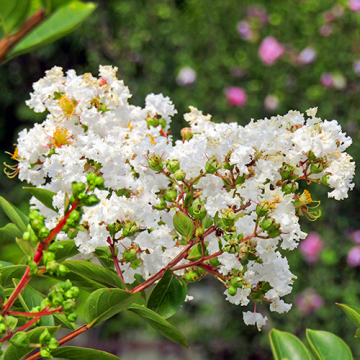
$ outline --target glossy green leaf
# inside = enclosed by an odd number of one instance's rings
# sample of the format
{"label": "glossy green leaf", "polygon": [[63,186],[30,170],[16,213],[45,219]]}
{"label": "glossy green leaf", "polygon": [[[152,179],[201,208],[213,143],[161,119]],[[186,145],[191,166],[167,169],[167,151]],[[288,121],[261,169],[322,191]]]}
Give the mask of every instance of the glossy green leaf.
{"label": "glossy green leaf", "polygon": [[34,254],[35,254],[35,250],[31,243],[27,240],[25,240],[21,238],[16,238],[16,241],[18,245],[23,252],[27,257],[29,257],[33,258]]}
{"label": "glossy green leaf", "polygon": [[170,317],[175,314],[184,302],[186,297],[187,291],[187,287],[185,282],[182,278],[175,275],[168,269],[167,269],[163,276],[153,289],[150,295],[147,303],[147,307],[155,312],[165,319]]}
{"label": "glossy green leaf", "polygon": [[53,13],[28,35],[15,46],[9,54],[8,59],[34,50],[57,40],[71,32],[79,25],[89,17],[96,8],[95,3],[83,3],[79,1],[72,1],[63,6],[60,7]]}
{"label": "glossy green leaf", "polygon": [[[4,360],[19,360],[23,359],[23,358],[34,350],[34,347],[15,347],[14,345],[10,344],[7,349],[4,355]],[[58,331],[59,327],[38,327],[28,332],[28,335],[30,339],[30,343],[39,343],[39,338],[45,329],[48,329],[49,333],[53,335]]]}
{"label": "glossy green leaf", "polygon": [[0,197],[0,205],[1,207],[9,218],[19,229],[22,233],[26,231],[27,231],[28,217],[2,197]]}
{"label": "glossy green leaf", "polygon": [[101,266],[91,263],[85,261],[77,260],[69,260],[62,263],[70,270],[70,271],[81,276],[88,278],[103,285],[107,287],[114,287],[122,289],[125,289],[125,283],[121,280],[117,274]]}
{"label": "glossy green leaf", "polygon": [[69,346],[64,346],[52,351],[52,355],[58,359],[75,360],[93,359],[100,360],[122,360],[116,356],[109,353],[103,351],[90,349],[86,348]]}
{"label": "glossy green leaf", "polygon": [[76,245],[74,240],[65,240],[60,242],[60,243],[63,247],[56,250],[55,255],[55,260],[60,263],[67,259],[79,254],[79,252]]}
{"label": "glossy green leaf", "polygon": [[341,339],[335,335],[329,332],[322,331],[318,331],[307,329],[306,331],[306,335],[310,345],[310,348],[316,360],[354,360],[350,349],[346,343]]}
{"label": "glossy green leaf", "polygon": [[12,223],[8,223],[8,224],[3,227],[4,228],[0,228],[0,241],[3,243],[12,241],[16,238],[21,238],[23,234],[16,225]]}
{"label": "glossy green leaf", "polygon": [[341,304],[337,303],[337,304],[345,313],[354,324],[359,328],[360,328],[360,308],[353,306],[345,304]]}
{"label": "glossy green leaf", "polygon": [[85,305],[85,321],[88,323],[89,327],[92,327],[100,324],[111,317],[122,311],[126,309],[135,301],[140,297],[140,294],[133,294],[129,292],[119,289],[99,289],[91,294],[87,299]]}
{"label": "glossy green leaf", "polygon": [[28,190],[31,194],[33,196],[48,208],[56,212],[58,212],[58,210],[52,205],[53,197],[57,194],[53,192],[46,189],[37,188],[33,187],[23,187],[23,189]]}
{"label": "glossy green leaf", "polygon": [[191,239],[194,229],[194,225],[192,220],[185,214],[181,212],[176,212],[176,213],[173,218],[173,222],[174,226],[178,233],[188,239]]}
{"label": "glossy green leaf", "polygon": [[161,317],[161,316],[149,309],[144,306],[136,304],[132,304],[128,309],[139,316],[151,325],[155,329],[168,339],[187,348],[188,347],[187,341],[184,335],[171,324]]}
{"label": "glossy green leaf", "polygon": [[0,268],[1,280],[1,285],[4,287],[12,286],[12,279],[16,278],[17,279],[22,278],[23,274],[24,274],[27,267],[27,265],[12,265],[14,266],[9,266]]}
{"label": "glossy green leaf", "polygon": [[272,329],[269,334],[272,352],[275,360],[313,360],[313,358],[303,343],[295,336],[289,333],[276,330],[277,329]]}
{"label": "glossy green leaf", "polygon": [[53,11],[62,6],[66,5],[68,3],[74,1],[72,0],[49,0],[49,1],[51,4],[51,11]]}
{"label": "glossy green leaf", "polygon": [[[31,286],[27,285],[23,290],[19,296],[18,298],[21,304],[26,312],[30,312],[33,308],[39,306],[44,298],[45,298],[45,295],[44,295],[33,288]],[[43,316],[40,321],[40,326],[54,326],[55,324],[54,319],[52,315],[48,315],[50,316]],[[19,280],[13,280],[15,287],[19,282]]]}
{"label": "glossy green leaf", "polygon": [[3,267],[13,266],[14,264],[9,262],[3,261],[0,260],[0,264],[2,268]]}
{"label": "glossy green leaf", "polygon": [[30,5],[30,0],[13,0],[11,1],[0,1],[0,25],[2,29],[1,34],[0,32],[1,37],[10,35],[16,32],[20,28],[27,17]]}

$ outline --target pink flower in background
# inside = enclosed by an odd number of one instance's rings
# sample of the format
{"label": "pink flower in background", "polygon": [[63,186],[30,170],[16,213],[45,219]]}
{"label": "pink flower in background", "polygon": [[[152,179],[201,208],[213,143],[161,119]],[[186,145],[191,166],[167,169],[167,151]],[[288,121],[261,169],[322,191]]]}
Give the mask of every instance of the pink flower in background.
{"label": "pink flower in background", "polygon": [[186,85],[190,85],[196,81],[196,77],[197,77],[195,70],[189,67],[183,67],[180,71],[176,79],[176,80],[178,84],[183,86]]}
{"label": "pink flower in background", "polygon": [[263,63],[269,66],[273,65],[275,61],[283,55],[284,51],[284,47],[273,37],[268,37],[264,38],[259,48],[258,54]]}
{"label": "pink flower in background", "polygon": [[266,10],[258,7],[256,6],[249,6],[247,10],[247,16],[250,18],[255,18],[259,19],[262,25],[264,25],[268,23],[268,20],[269,16]]}
{"label": "pink flower in background", "polygon": [[358,12],[360,12],[360,0],[350,0],[348,4],[350,9],[353,11]]}
{"label": "pink flower in background", "polygon": [[315,289],[311,288],[306,288],[302,293],[297,296],[296,300],[296,304],[300,311],[304,312],[304,316],[308,316],[316,310],[324,305],[324,301],[322,297],[316,293]]}
{"label": "pink flower in background", "polygon": [[331,88],[333,85],[333,78],[331,74],[326,72],[327,73],[323,73],[321,77],[321,83],[324,87]]}
{"label": "pink flower in background", "polygon": [[300,251],[301,252],[302,252],[305,258],[305,261],[309,263],[313,263],[317,261],[318,259],[318,255],[322,248],[323,244],[323,243],[318,233],[314,232],[311,232],[305,240],[301,242],[299,247]]}
{"label": "pink flower in background", "polygon": [[319,31],[321,35],[325,37],[329,36],[332,32],[333,31],[332,26],[328,24],[325,24],[321,26]]}
{"label": "pink flower in background", "polygon": [[301,51],[298,57],[298,61],[303,65],[306,65],[312,63],[316,58],[316,53],[315,49],[311,47],[308,47]]}
{"label": "pink flower in background", "polygon": [[359,266],[360,264],[360,246],[355,246],[357,247],[353,247],[349,252],[347,258],[347,262],[349,266],[354,267]]}
{"label": "pink flower in background", "polygon": [[279,100],[277,96],[273,95],[267,95],[264,101],[264,105],[267,110],[276,110],[279,104]]}
{"label": "pink flower in background", "polygon": [[354,61],[353,65],[353,69],[357,75],[360,75],[360,60],[355,60],[357,61]]}
{"label": "pink flower in background", "polygon": [[252,40],[254,37],[254,33],[250,25],[247,21],[242,21],[237,24],[237,29],[239,34],[242,39],[247,40]]}
{"label": "pink flower in background", "polygon": [[225,94],[227,98],[228,102],[231,106],[235,106],[240,107],[246,104],[247,97],[245,92],[242,88],[238,87],[227,87],[225,90]]}
{"label": "pink flower in background", "polygon": [[356,230],[358,231],[354,231],[352,234],[351,232],[351,238],[356,244],[360,244],[360,230]]}

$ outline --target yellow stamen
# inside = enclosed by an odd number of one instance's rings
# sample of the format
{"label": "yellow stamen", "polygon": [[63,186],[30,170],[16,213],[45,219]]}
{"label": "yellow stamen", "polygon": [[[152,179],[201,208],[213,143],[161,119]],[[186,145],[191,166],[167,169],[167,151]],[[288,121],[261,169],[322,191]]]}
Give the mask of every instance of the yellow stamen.
{"label": "yellow stamen", "polygon": [[156,145],[156,141],[155,140],[156,138],[149,134],[147,134],[146,137],[150,137],[151,139],[150,144],[154,146]]}
{"label": "yellow stamen", "polygon": [[72,137],[67,129],[63,128],[56,128],[50,141],[50,142],[49,146],[59,148],[65,145],[68,145],[72,143],[70,140]]}
{"label": "yellow stamen", "polygon": [[305,189],[303,193],[303,194],[300,195],[299,199],[302,204],[309,204],[313,202],[313,201],[311,197],[311,195],[309,191]]}

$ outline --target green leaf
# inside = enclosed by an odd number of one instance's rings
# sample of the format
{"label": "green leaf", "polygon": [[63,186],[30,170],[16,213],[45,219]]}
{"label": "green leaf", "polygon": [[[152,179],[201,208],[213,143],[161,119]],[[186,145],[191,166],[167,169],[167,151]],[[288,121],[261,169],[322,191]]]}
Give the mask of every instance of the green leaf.
{"label": "green leaf", "polygon": [[8,36],[16,32],[23,23],[25,19],[28,14],[30,4],[30,0],[15,0],[11,1],[0,1],[0,25],[2,28],[2,35]]}
{"label": "green leaf", "polygon": [[5,267],[12,266],[15,265],[9,262],[1,261],[0,259],[0,263],[1,267]]}
{"label": "green leaf", "polygon": [[1,207],[12,222],[18,227],[22,234],[26,231],[27,231],[28,217],[2,197],[0,197],[0,205]]}
{"label": "green leaf", "polygon": [[[34,350],[34,347],[15,347],[14,345],[10,344],[7,349],[4,356],[4,360],[19,360],[23,359],[23,358]],[[39,343],[39,339],[44,330],[47,329],[52,336],[58,331],[59,327],[38,327],[32,330],[31,330],[27,333],[30,339],[30,343]]]}
{"label": "green leaf", "polygon": [[175,228],[179,234],[187,238],[187,239],[191,239],[194,229],[194,225],[192,220],[185,214],[181,212],[176,212],[176,213],[173,218],[173,223]]}
{"label": "green leaf", "polygon": [[23,252],[27,257],[29,257],[33,258],[35,253],[35,249],[34,248],[28,240],[25,240],[21,238],[16,238],[16,241],[18,245]]}
{"label": "green leaf", "polygon": [[[39,306],[44,298],[45,298],[45,295],[44,295],[33,288],[31,286],[27,285],[23,290],[19,296],[18,298],[21,304],[26,312],[30,312],[33,308]],[[54,319],[52,315],[48,315],[50,316],[43,316],[41,319],[40,326],[54,326],[55,324]],[[14,279],[13,281],[16,287],[18,285],[19,281],[19,280]]]}
{"label": "green leaf", "polygon": [[62,263],[70,270],[70,271],[83,277],[88,278],[106,287],[125,289],[125,283],[121,280],[117,274],[113,272],[98,265],[84,261],[78,260],[69,260]]}
{"label": "green leaf", "polygon": [[165,319],[170,317],[175,314],[184,302],[187,292],[187,287],[185,282],[182,278],[175,275],[168,269],[167,269],[160,281],[156,285],[153,289],[150,295],[147,303],[147,307],[155,312]]}
{"label": "green leaf", "polygon": [[313,360],[313,358],[306,347],[297,337],[289,333],[276,330],[277,329],[272,329],[269,334],[272,352],[275,360]]}
{"label": "green leaf", "polygon": [[203,255],[202,248],[201,244],[195,244],[197,245],[193,246],[189,252],[189,255],[187,257],[188,260],[193,261],[199,260]]}
{"label": "green leaf", "polygon": [[59,242],[63,247],[56,250],[55,255],[55,260],[60,263],[67,259],[79,254],[79,252],[76,245],[74,240],[65,240]]}
{"label": "green leaf", "polygon": [[0,228],[0,241],[3,243],[12,241],[16,238],[21,238],[23,234],[16,225],[12,223],[9,223],[2,228]]}
{"label": "green leaf", "polygon": [[136,314],[142,318],[147,322],[155,329],[168,339],[187,348],[188,348],[187,340],[184,335],[171,324],[164,319],[159,315],[151,310],[142,305],[132,304],[128,309]]}
{"label": "green leaf", "polygon": [[95,3],[83,3],[79,1],[73,1],[63,6],[60,7],[28,35],[15,46],[9,54],[8,59],[34,50],[57,40],[71,32],[79,25],[89,17],[96,8]]}
{"label": "green leaf", "polygon": [[359,328],[360,328],[360,308],[357,308],[357,307],[345,304],[341,304],[337,303],[337,304],[345,313],[352,322]]}
{"label": "green leaf", "polygon": [[31,194],[33,196],[48,208],[56,212],[58,212],[58,210],[52,205],[53,197],[57,194],[53,192],[46,189],[37,188],[31,187],[23,187],[23,189],[28,190]]}
{"label": "green leaf", "polygon": [[12,287],[12,279],[14,278],[18,278],[16,279],[22,278],[23,274],[24,274],[27,267],[27,265],[12,265],[14,266],[9,266],[0,268],[1,279],[1,283],[3,287],[8,287],[10,284]]}
{"label": "green leaf", "polygon": [[87,299],[85,305],[85,320],[88,324],[89,328],[100,324],[111,317],[122,311],[126,309],[135,301],[140,297],[140,294],[133,294],[129,292],[119,289],[99,289],[91,294]]}
{"label": "green leaf", "polygon": [[316,360],[354,360],[350,349],[346,343],[341,339],[335,335],[329,332],[322,331],[318,331],[307,329],[306,331],[306,335],[310,345],[311,350]]}
{"label": "green leaf", "polygon": [[60,347],[55,350],[51,352],[53,356],[59,359],[74,360],[92,359],[101,360],[122,360],[116,356],[103,351],[90,349],[86,348],[69,346],[63,346],[65,347]]}
{"label": "green leaf", "polygon": [[77,328],[74,322],[70,322],[65,315],[61,314],[53,314],[55,325],[59,325],[64,328],[74,330],[78,329]]}

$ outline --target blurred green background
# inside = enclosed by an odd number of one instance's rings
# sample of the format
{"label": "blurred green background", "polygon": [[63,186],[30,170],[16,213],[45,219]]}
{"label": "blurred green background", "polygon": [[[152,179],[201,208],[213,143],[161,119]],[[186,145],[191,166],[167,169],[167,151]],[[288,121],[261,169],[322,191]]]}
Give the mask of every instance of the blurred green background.
{"label": "blurred green background", "polygon": [[[118,77],[124,80],[133,95],[131,103],[142,106],[147,93],[162,93],[172,99],[178,111],[173,121],[172,130],[176,139],[185,123],[182,116],[191,104],[212,115],[215,122],[237,122],[244,125],[252,118],[257,119],[285,113],[291,109],[303,112],[311,107],[319,106],[318,115],[325,120],[337,119],[354,142],[348,151],[357,163],[360,159],[360,104],[360,6],[354,1],[304,0],[273,1],[195,0],[97,0],[97,11],[79,28],[63,39],[29,54],[13,59],[0,68],[0,161],[12,163],[5,151],[13,152],[18,131],[44,119],[44,115],[34,113],[25,106],[33,82],[44,76],[45,71],[56,65],[82,73],[90,72],[97,76],[98,64],[118,66]],[[348,259],[348,252],[359,244],[359,188],[355,187],[346,200],[339,202],[327,198],[326,187],[310,186],[312,198],[321,200],[322,217],[314,223],[301,219],[304,232],[316,231],[320,237],[313,261],[300,250],[287,253],[292,272],[297,276],[292,294],[284,299],[294,304],[290,313],[280,315],[268,312],[268,306],[260,306],[260,312],[268,316],[269,322],[260,334],[255,327],[248,327],[243,324],[242,311],[253,310],[232,305],[224,300],[222,285],[210,278],[189,286],[189,294],[196,298],[185,305],[170,321],[186,335],[191,349],[185,350],[161,338],[130,314],[120,315],[83,335],[77,340],[77,344],[109,351],[125,359],[246,359],[251,360],[272,359],[267,333],[272,327],[304,337],[306,328],[330,331],[344,339],[352,349],[355,359],[360,357],[359,340],[354,339],[355,328],[335,302],[360,306],[359,258]],[[10,180],[2,173],[0,177],[1,195],[25,211],[29,197],[16,179]],[[283,54],[271,65],[266,65],[259,56],[260,43],[268,36],[275,37]],[[21,256],[13,244],[1,244],[2,259],[14,262]],[[246,94],[246,102],[240,106],[245,100],[229,99],[231,87],[242,88]],[[1,213],[0,226],[8,221]],[[360,186],[358,174],[354,182]]]}

